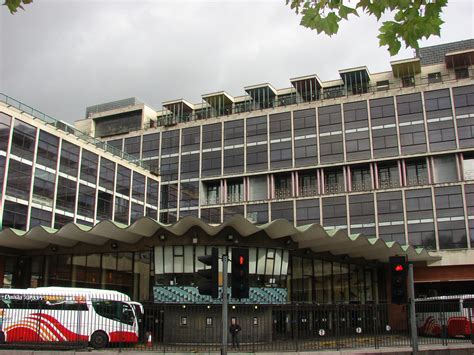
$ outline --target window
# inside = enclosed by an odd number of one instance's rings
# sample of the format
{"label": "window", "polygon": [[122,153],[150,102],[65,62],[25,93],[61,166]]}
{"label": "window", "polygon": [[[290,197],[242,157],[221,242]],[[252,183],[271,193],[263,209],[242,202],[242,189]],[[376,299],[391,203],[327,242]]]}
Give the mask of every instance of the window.
{"label": "window", "polygon": [[123,302],[115,301],[106,301],[95,299],[92,300],[92,305],[95,311],[99,316],[130,325],[134,325],[134,315],[133,311],[129,305]]}
{"label": "window", "polygon": [[28,207],[20,204],[9,201],[5,201],[3,215],[3,219],[2,223],[4,228],[12,228],[22,230],[26,230],[27,224],[27,217]]}
{"label": "window", "polygon": [[370,167],[368,166],[361,166],[357,167],[351,167],[351,186],[353,191],[364,191],[372,189],[372,181]]}
{"label": "window", "polygon": [[77,213],[82,216],[90,218],[94,218],[94,209],[95,203],[96,189],[82,184],[79,185],[78,206]]}
{"label": "window", "polygon": [[113,195],[110,193],[104,192],[99,190],[98,192],[97,207],[97,219],[100,220],[111,220],[112,218],[113,200]]}
{"label": "window", "polygon": [[362,233],[368,237],[376,237],[375,224],[374,197],[373,194],[359,194],[357,195],[351,195],[349,198],[349,208],[350,212],[349,217],[351,225],[351,233]]}
{"label": "window", "polygon": [[346,201],[345,197],[341,196],[341,197],[322,198],[323,214],[323,219],[320,223],[326,227],[336,227],[347,228],[347,214]]}
{"label": "window", "polygon": [[204,222],[209,223],[216,224],[221,223],[221,209],[222,208],[219,207],[215,208],[202,208],[201,211],[201,218]]}
{"label": "window", "polygon": [[202,153],[202,176],[214,176],[221,175],[221,154],[222,154],[220,150],[217,151],[205,152]]}
{"label": "window", "polygon": [[178,188],[177,184],[171,184],[167,185],[162,185],[161,188],[161,192],[160,205],[161,209],[177,208],[177,202],[178,196],[177,194]]}
{"label": "window", "polygon": [[278,219],[282,219],[286,220],[290,222],[293,222],[294,218],[293,211],[293,203],[294,202],[291,201],[287,202],[275,202],[271,204],[271,219],[274,220]]}
{"label": "window", "polygon": [[267,170],[268,166],[268,147],[266,142],[263,144],[257,145],[247,146],[247,171],[252,171]]}
{"label": "window", "polygon": [[95,132],[97,137],[102,137],[121,134],[130,132],[135,131],[141,128],[142,118],[142,109],[126,112],[125,112],[98,118],[94,120],[95,122]]}
{"label": "window", "polygon": [[325,186],[325,193],[339,193],[344,191],[344,175],[341,167],[337,169],[329,170],[325,170],[324,172]]}
{"label": "window", "polygon": [[306,199],[302,200],[296,200],[296,217],[297,225],[303,225],[315,223],[320,223],[320,208],[319,199]]}
{"label": "window", "polygon": [[112,191],[114,190],[115,170],[115,163],[112,161],[105,158],[101,157],[100,165],[99,186],[100,186],[108,190]]}
{"label": "window", "polygon": [[254,142],[258,142],[267,141],[267,116],[256,117],[248,118],[247,121],[246,134],[247,132],[247,143]]}
{"label": "window", "polygon": [[434,183],[454,182],[458,181],[456,159],[454,155],[450,155],[448,156],[434,156],[434,162],[433,166],[434,174],[433,172]]}
{"label": "window", "polygon": [[205,184],[205,197],[204,204],[210,205],[211,204],[216,204],[220,203],[220,182],[210,182]]}
{"label": "window", "polygon": [[28,160],[33,161],[34,154],[35,148],[36,132],[36,128],[17,119],[15,119],[12,140],[11,153]]}
{"label": "window", "polygon": [[405,165],[406,173],[406,180],[407,186],[412,186],[423,185],[428,184],[428,174],[426,160],[424,159],[422,160],[418,160],[406,161],[406,167]]}
{"label": "window", "polygon": [[9,162],[8,177],[6,183],[7,183],[6,190],[6,194],[15,197],[27,200],[29,199],[31,179],[32,177],[32,166],[17,161],[13,159],[10,159]]}
{"label": "window", "polygon": [[147,190],[147,204],[149,204],[158,207],[158,194],[159,184],[156,180],[148,179]]}
{"label": "window", "polygon": [[180,204],[180,208],[195,207],[199,205],[199,182],[195,181],[197,182],[182,182],[181,184],[180,191],[181,195]]}
{"label": "window", "polygon": [[415,86],[415,79],[414,75],[407,75],[402,77],[402,87],[408,87]]}
{"label": "window", "polygon": [[134,171],[133,175],[132,196],[134,198],[140,201],[144,202],[145,194],[145,176]]}
{"label": "window", "polygon": [[131,137],[124,140],[124,151],[129,154],[138,159],[140,158],[140,149],[141,139],[140,135],[135,137]]}
{"label": "window", "polygon": [[63,140],[61,150],[60,167],[60,171],[68,175],[72,176],[77,177],[79,157],[79,147],[75,145]]}
{"label": "window", "polygon": [[465,68],[456,68],[455,71],[455,76],[457,80],[467,78],[469,78],[469,71],[468,67],[463,67]]}
{"label": "window", "polygon": [[177,156],[172,156],[174,157],[161,158],[161,164],[160,173],[163,180],[164,181],[173,181],[178,180],[178,165],[179,157]]}
{"label": "window", "polygon": [[236,120],[232,121],[224,122],[224,146],[228,146],[242,144],[244,143],[244,120]]}
{"label": "window", "polygon": [[121,223],[128,224],[129,216],[129,200],[123,199],[125,198],[116,197],[115,202],[115,216],[114,220]]}
{"label": "window", "polygon": [[229,179],[227,182],[227,197],[226,201],[229,203],[233,203],[243,201],[244,199],[244,189],[243,180],[242,178],[240,179]]}
{"label": "window", "polygon": [[416,189],[412,190],[407,190],[405,193],[406,197],[405,201],[407,214],[408,235],[409,243],[415,246],[422,246],[428,249],[432,250],[436,248],[436,244],[434,231],[435,229],[433,221],[433,207],[431,191],[430,189]]}
{"label": "window", "polygon": [[131,212],[130,223],[132,223],[144,216],[144,206],[141,204],[136,203],[132,202],[131,205]]}
{"label": "window", "polygon": [[52,135],[44,131],[40,130],[39,137],[37,156],[36,162],[42,165],[50,168],[56,170],[56,166],[57,162],[58,154],[59,138]]}
{"label": "window", "polygon": [[298,175],[299,195],[303,197],[308,196],[313,196],[318,194],[318,186],[317,171],[305,172],[301,171]]}
{"label": "window", "polygon": [[181,176],[180,174],[181,179],[184,179],[195,178],[199,177],[199,157],[200,159],[199,153],[195,154],[190,154],[182,155],[181,158]]}
{"label": "window", "polygon": [[268,199],[267,182],[267,176],[258,176],[256,177],[249,177],[249,201],[264,200]]}
{"label": "window", "polygon": [[76,198],[76,182],[60,176],[58,178],[57,196],[56,201],[56,208],[73,213],[74,213],[74,210]]}
{"label": "window", "polygon": [[179,130],[171,130],[173,131],[169,131],[163,132],[162,138],[161,155],[174,154],[178,153],[179,149]]}
{"label": "window", "polygon": [[377,91],[384,91],[390,89],[389,80],[384,80],[382,81],[377,81],[376,84]]}
{"label": "window", "polygon": [[181,147],[181,151],[183,152],[198,151],[200,148],[200,127],[198,126],[196,127],[184,128],[182,131]]}
{"label": "window", "polygon": [[429,73],[428,76],[428,83],[437,83],[442,81],[442,77],[440,72],[437,72],[433,73]]}
{"label": "window", "polygon": [[212,326],[213,324],[213,318],[211,317],[206,317],[206,326]]}
{"label": "window", "polygon": [[55,220],[54,227],[55,229],[59,229],[63,227],[65,225],[74,221],[75,220],[71,217],[66,216],[59,214],[55,214]]}
{"label": "window", "polygon": [[153,157],[158,157],[159,155],[160,136],[159,132],[154,134],[149,134],[143,135],[143,137],[142,158]]}
{"label": "window", "polygon": [[379,237],[386,241],[396,241],[403,245],[406,244],[404,228],[404,221],[403,208],[402,193],[399,191],[392,191],[394,192],[377,193],[377,212],[379,224]]}
{"label": "window", "polygon": [[82,180],[95,184],[96,183],[98,164],[98,156],[84,149],[82,150],[81,167],[81,171],[80,176]]}
{"label": "window", "polygon": [[35,173],[35,177],[33,191],[33,202],[38,204],[45,205],[51,207],[53,206],[53,202],[55,189],[55,175],[43,170],[36,168]]}
{"label": "window", "polygon": [[126,196],[129,196],[130,192],[131,174],[131,170],[120,165],[118,165],[117,171],[116,192],[122,194]]}
{"label": "window", "polygon": [[0,156],[0,199],[1,197],[3,187],[4,177],[5,171],[6,159],[4,156]]}
{"label": "window", "polygon": [[275,174],[274,176],[275,192],[275,198],[277,199],[290,198],[292,195],[292,178],[291,173],[286,173],[282,174]]}
{"label": "window", "polygon": [[[464,180],[474,180],[474,157],[470,157],[464,156],[463,159],[463,171],[464,177],[463,175]],[[0,176],[1,174],[1,169],[0,171]],[[1,182],[0,185],[1,187]],[[1,176],[0,178],[1,180]]]}
{"label": "window", "polygon": [[331,163],[343,161],[344,156],[343,152],[342,131],[342,124],[341,105],[331,105],[331,106],[318,107],[319,130],[320,158],[322,163]]}
{"label": "window", "polygon": [[202,128],[202,149],[221,147],[222,143],[222,128],[221,123],[216,123],[218,124],[207,125],[203,125]]}
{"label": "window", "polygon": [[379,188],[382,189],[395,188],[400,186],[400,178],[399,171],[397,163],[386,163],[378,165],[378,180]]}
{"label": "window", "polygon": [[227,174],[243,172],[244,168],[244,148],[238,148],[234,149],[224,149],[224,174]]}
{"label": "window", "polygon": [[187,317],[183,316],[180,318],[180,325],[183,326],[187,326],[188,322],[187,324]]}
{"label": "window", "polygon": [[11,121],[11,117],[7,115],[2,112],[0,112],[0,150],[7,151],[9,141],[10,133]]}
{"label": "window", "polygon": [[38,226],[51,227],[52,217],[52,213],[48,211],[43,210],[36,208],[31,208],[30,223],[29,229],[30,227],[30,229],[34,227],[34,226]]}
{"label": "window", "polygon": [[260,224],[267,223],[268,221],[268,204],[257,204],[255,205],[248,205],[247,208],[247,219],[253,223]]}

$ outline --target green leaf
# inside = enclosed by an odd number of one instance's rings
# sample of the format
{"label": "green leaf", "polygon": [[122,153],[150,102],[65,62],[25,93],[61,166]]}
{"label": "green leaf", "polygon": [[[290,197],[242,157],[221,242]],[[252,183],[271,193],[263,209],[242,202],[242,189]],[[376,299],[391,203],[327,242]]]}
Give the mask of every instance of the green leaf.
{"label": "green leaf", "polygon": [[348,15],[353,14],[357,16],[358,16],[357,10],[353,8],[342,5],[341,5],[338,13],[340,17],[346,20],[348,19]]}
{"label": "green leaf", "polygon": [[302,12],[301,25],[316,31],[318,34],[322,32],[331,36],[339,31],[339,22],[343,19],[347,20],[350,14],[358,15],[358,9],[379,20],[383,14],[388,13],[392,16],[392,20],[385,21],[379,29],[378,37],[380,46],[387,46],[391,55],[397,54],[401,47],[402,41],[407,47],[418,48],[419,40],[435,35],[439,36],[442,24],[441,14],[445,6],[447,6],[448,0],[353,0],[353,6],[344,6],[344,0],[285,0],[296,13]]}

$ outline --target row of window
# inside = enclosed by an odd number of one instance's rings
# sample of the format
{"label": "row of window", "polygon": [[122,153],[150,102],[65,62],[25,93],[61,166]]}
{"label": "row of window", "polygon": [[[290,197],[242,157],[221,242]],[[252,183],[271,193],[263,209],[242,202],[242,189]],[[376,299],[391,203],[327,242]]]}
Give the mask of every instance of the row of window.
{"label": "row of window", "polygon": [[[449,89],[410,94],[384,98],[320,107],[316,110],[309,109],[263,116],[225,122],[205,125],[201,127],[191,127],[108,141],[112,145],[138,158],[147,159],[151,165],[159,166],[163,180],[178,180],[178,170],[182,179],[237,173],[241,172],[304,166],[339,162],[360,160],[410,154],[441,151],[461,148],[474,147],[474,108],[474,86],[454,87],[452,97]],[[456,109],[456,115],[453,114],[451,101]],[[458,142],[455,133],[456,125]]]}
{"label": "row of window", "polygon": [[[111,219],[127,224],[146,214],[156,218],[158,203],[159,185],[157,181],[96,154],[17,119],[0,112],[0,194],[3,190],[3,183],[6,182],[5,194],[10,200],[5,202],[3,224],[5,226],[21,229],[28,228],[28,213],[31,227],[38,225],[61,227],[66,222],[72,221],[75,214],[78,223],[90,225],[96,220]],[[54,207],[63,212],[55,217],[52,211]],[[27,206],[31,196],[32,207],[29,213]],[[13,131],[10,137],[10,126],[13,125]],[[9,151],[10,159],[6,160]]]}
{"label": "row of window", "polygon": [[[178,191],[178,184],[163,184],[161,190],[161,209],[170,209],[177,208],[180,200],[179,209],[183,208],[221,204],[230,204],[248,201],[254,201],[337,194],[347,192],[394,189],[401,187],[405,187],[474,180],[474,156],[465,153],[463,156],[453,155],[445,155],[412,159],[355,165],[277,173],[266,175],[230,178],[222,180],[180,182]],[[458,159],[461,160],[461,176],[458,167]]]}
{"label": "row of window", "polygon": [[[300,199],[293,201],[286,201],[194,209],[180,209],[179,218],[191,215],[197,217],[208,223],[220,223],[228,220],[237,214],[243,215],[254,223],[263,224],[271,220],[284,219],[299,225],[318,223],[327,228],[337,228],[348,229],[351,234],[362,233],[367,236],[376,236],[388,241],[395,241],[401,244],[409,244],[430,249],[444,249],[467,248],[474,240],[474,185],[466,184],[427,188],[409,189],[384,192],[355,194],[346,196]],[[160,216],[161,221],[169,223],[176,221],[177,211],[161,211]]]}

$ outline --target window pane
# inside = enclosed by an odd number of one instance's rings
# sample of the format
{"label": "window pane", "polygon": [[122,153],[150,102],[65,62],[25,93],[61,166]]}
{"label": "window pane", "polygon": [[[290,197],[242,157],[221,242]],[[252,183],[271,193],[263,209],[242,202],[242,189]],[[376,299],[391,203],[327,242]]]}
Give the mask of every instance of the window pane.
{"label": "window pane", "polygon": [[12,144],[11,149],[12,154],[14,154],[18,156],[32,161],[34,156],[35,143],[36,135],[36,128],[17,119],[15,119],[13,134]]}
{"label": "window pane", "polygon": [[73,176],[77,176],[78,169],[79,153],[79,147],[75,145],[63,140],[61,150],[60,167],[60,171],[66,174]]}
{"label": "window pane", "polygon": [[53,135],[43,131],[40,131],[39,136],[38,149],[37,154],[37,158],[36,162],[52,169],[56,169],[58,153],[59,138],[54,136]]}

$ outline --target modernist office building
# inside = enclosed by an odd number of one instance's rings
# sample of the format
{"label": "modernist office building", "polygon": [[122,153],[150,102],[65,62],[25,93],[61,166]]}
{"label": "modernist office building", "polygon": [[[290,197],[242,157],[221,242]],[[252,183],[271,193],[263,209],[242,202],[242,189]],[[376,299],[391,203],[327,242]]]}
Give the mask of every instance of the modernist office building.
{"label": "modernist office building", "polygon": [[444,281],[460,281],[450,286],[450,290],[470,290],[474,284],[474,146],[474,86],[473,79],[474,39],[420,49],[414,58],[390,62],[391,70],[373,74],[364,66],[339,71],[339,79],[322,82],[316,74],[292,79],[290,88],[276,89],[267,83],[245,87],[245,95],[236,97],[223,92],[202,95],[202,102],[194,104],[182,99],[165,102],[162,110],[155,113],[145,105],[133,100],[87,107],[87,118],[77,122],[76,126],[115,147],[160,168],[161,182],[159,221],[172,224],[186,216],[195,216],[210,224],[223,223],[238,214],[259,225],[277,219],[286,219],[296,226],[317,223],[328,229],[344,229],[350,234],[360,233],[386,241],[422,247],[442,257],[429,268],[416,269],[417,289],[420,293],[446,292]]}
{"label": "modernist office building", "polygon": [[[202,267],[196,258],[218,245],[221,253],[230,253],[233,245],[250,247],[251,303],[317,302],[322,303],[387,301],[385,265],[390,255],[406,255],[414,262],[418,294],[468,292],[474,284],[474,253],[470,245],[474,239],[474,93],[473,72],[474,40],[421,49],[415,58],[392,62],[390,71],[373,74],[364,66],[340,71],[340,79],[322,82],[315,74],[290,80],[291,87],[277,90],[269,84],[248,86],[244,96],[234,97],[224,92],[203,95],[201,103],[193,104],[181,99],[165,102],[159,112],[133,98],[86,108],[86,118],[76,122],[76,130],[61,123],[45,124],[38,113],[26,114],[20,105],[1,104],[4,125],[0,155],[5,170],[2,191],[3,228],[0,232],[1,253],[5,255],[4,278],[14,286],[41,285],[66,285],[115,288],[131,294],[135,299],[164,303],[211,302],[197,294],[195,272]],[[40,178],[47,173],[51,182],[41,195]],[[17,184],[21,176],[29,190]],[[161,185],[151,173],[159,171]],[[454,281],[447,290],[444,281]],[[28,167],[10,168],[21,163]]]}
{"label": "modernist office building", "polygon": [[[37,228],[52,233],[69,223],[75,223],[78,229],[86,229],[101,220],[111,220],[120,225],[128,225],[144,215],[156,218],[158,210],[159,178],[140,162],[134,162],[133,158],[77,130],[72,126],[52,118],[4,95],[0,95],[0,229],[11,229],[19,233]],[[42,245],[41,238],[34,240],[23,238],[12,239],[2,238],[2,244],[4,248],[0,262],[3,273],[3,286],[9,286],[14,282],[18,286],[26,286],[30,284],[13,280],[15,272],[18,268],[18,259],[15,255],[14,249],[28,250]],[[28,260],[28,266],[43,271],[38,265]],[[68,237],[74,239],[74,232],[66,232]],[[58,269],[64,267],[60,261]]]}

